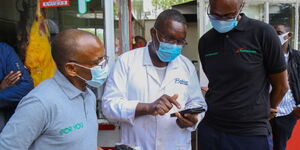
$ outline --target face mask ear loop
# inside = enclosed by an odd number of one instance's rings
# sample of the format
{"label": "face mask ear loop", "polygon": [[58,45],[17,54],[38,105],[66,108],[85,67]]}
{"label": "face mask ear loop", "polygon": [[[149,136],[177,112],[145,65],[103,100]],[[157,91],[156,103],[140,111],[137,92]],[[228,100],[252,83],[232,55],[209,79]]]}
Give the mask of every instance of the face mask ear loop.
{"label": "face mask ear loop", "polygon": [[[154,40],[153,42],[152,40],[153,44],[151,45],[154,50],[157,48],[157,51],[159,49],[159,45],[156,45]],[[156,37],[158,41],[159,42],[160,42],[160,41],[157,34],[158,34],[157,31],[158,32],[156,28],[154,27],[155,32],[156,31]],[[159,44],[160,43],[158,43],[158,44]]]}
{"label": "face mask ear loop", "polygon": [[[84,66],[76,63],[72,63],[80,67],[87,69],[91,71],[90,68]],[[87,80],[80,76],[76,73],[76,76],[86,82],[87,82]]]}

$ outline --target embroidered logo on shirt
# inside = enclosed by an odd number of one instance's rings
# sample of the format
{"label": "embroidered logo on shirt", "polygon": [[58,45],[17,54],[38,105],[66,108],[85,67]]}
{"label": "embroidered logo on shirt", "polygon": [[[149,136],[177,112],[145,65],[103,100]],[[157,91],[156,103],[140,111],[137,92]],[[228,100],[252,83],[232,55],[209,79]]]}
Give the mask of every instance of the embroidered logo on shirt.
{"label": "embroidered logo on shirt", "polygon": [[188,81],[183,80],[179,78],[175,78],[175,84],[177,84],[188,85]]}
{"label": "embroidered logo on shirt", "polygon": [[79,130],[83,128],[83,123],[77,123],[77,124],[70,126],[60,130],[59,132],[61,135],[66,134],[68,134],[74,131]]}
{"label": "embroidered logo on shirt", "polygon": [[235,50],[235,53],[257,53],[257,51],[253,50],[243,49],[245,48],[242,48]]}
{"label": "embroidered logo on shirt", "polygon": [[217,55],[221,54],[218,52],[212,52],[214,53],[209,53],[205,55],[205,57]]}

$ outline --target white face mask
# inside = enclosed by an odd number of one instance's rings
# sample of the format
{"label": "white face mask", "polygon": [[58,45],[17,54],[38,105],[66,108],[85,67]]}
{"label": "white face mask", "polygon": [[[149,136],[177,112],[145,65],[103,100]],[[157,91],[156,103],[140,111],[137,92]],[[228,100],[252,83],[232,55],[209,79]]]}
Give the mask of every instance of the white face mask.
{"label": "white face mask", "polygon": [[290,33],[288,32],[280,35],[278,35],[278,36],[282,45],[283,45],[289,40],[284,38],[284,37]]}
{"label": "white face mask", "polygon": [[83,80],[89,85],[95,88],[97,88],[101,86],[102,86],[106,79],[109,73],[109,68],[107,64],[103,69],[101,66],[97,66],[90,68],[83,66],[79,64],[75,63],[77,65],[90,70],[91,72],[92,78],[91,80],[87,80],[82,77],[78,75],[76,76]]}

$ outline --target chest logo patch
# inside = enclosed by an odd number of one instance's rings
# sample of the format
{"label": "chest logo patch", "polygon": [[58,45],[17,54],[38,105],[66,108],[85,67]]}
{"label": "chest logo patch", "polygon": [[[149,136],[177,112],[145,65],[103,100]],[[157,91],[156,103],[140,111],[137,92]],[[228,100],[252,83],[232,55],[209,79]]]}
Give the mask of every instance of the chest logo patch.
{"label": "chest logo patch", "polygon": [[188,85],[188,81],[183,80],[179,78],[175,78],[175,84],[177,84]]}
{"label": "chest logo patch", "polygon": [[75,124],[71,126],[61,129],[59,132],[61,135],[66,134],[68,134],[74,131],[76,131],[82,129],[84,125],[83,123],[78,123],[76,124]]}
{"label": "chest logo patch", "polygon": [[217,52],[215,52],[211,53],[205,54],[205,57],[214,56],[215,55],[219,55],[221,53]]}
{"label": "chest logo patch", "polygon": [[257,51],[256,50],[252,50],[241,48],[236,50],[235,49],[235,53],[257,53]]}

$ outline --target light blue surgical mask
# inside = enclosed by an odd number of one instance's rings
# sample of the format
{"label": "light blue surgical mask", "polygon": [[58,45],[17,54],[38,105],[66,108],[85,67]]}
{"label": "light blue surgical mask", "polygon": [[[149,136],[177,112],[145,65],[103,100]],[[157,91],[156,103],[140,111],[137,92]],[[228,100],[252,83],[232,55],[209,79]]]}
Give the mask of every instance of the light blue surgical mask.
{"label": "light blue surgical mask", "polygon": [[237,23],[237,18],[226,20],[227,21],[218,20],[211,18],[210,17],[210,21],[214,29],[220,33],[226,33],[230,31],[237,26],[238,22]]}
{"label": "light blue surgical mask", "polygon": [[182,45],[172,44],[163,42],[162,43],[159,39],[157,35],[156,33],[157,40],[159,41],[159,47],[157,51],[156,50],[157,55],[162,62],[170,62],[176,58],[176,57],[180,55],[183,47]]}
{"label": "light blue surgical mask", "polygon": [[103,85],[109,73],[109,68],[107,64],[103,69],[102,66],[97,66],[90,68],[83,66],[79,64],[75,63],[75,64],[79,66],[90,70],[91,72],[92,78],[91,80],[87,80],[82,77],[78,75],[76,76],[83,80],[89,85],[92,87],[97,88]]}

